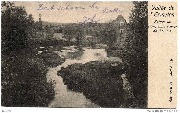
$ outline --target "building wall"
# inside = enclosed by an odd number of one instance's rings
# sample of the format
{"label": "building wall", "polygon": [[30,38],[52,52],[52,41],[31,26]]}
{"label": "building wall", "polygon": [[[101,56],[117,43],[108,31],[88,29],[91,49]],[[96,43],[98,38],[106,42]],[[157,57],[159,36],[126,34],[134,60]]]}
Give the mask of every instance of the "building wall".
{"label": "building wall", "polygon": [[117,29],[116,30],[117,41],[115,42],[120,43],[122,40],[123,39],[125,38],[127,33],[127,28],[126,30],[127,26],[127,23],[123,16],[121,15],[120,15],[115,19],[117,20],[112,21],[113,26]]}

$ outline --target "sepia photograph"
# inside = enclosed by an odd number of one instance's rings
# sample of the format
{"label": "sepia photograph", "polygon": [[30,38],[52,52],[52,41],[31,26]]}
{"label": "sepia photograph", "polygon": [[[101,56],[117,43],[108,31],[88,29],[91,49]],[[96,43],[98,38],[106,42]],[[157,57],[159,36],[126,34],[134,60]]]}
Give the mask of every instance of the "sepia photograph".
{"label": "sepia photograph", "polygon": [[58,108],[135,108],[148,108],[148,1],[89,1],[16,1],[2,1],[1,4],[1,106],[6,107],[35,107]]}

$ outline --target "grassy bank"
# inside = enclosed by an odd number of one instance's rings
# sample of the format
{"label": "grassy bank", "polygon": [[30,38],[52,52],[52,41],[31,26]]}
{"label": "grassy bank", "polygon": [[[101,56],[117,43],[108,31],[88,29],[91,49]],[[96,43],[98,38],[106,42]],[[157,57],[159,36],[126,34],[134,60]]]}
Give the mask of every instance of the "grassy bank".
{"label": "grassy bank", "polygon": [[107,53],[108,53],[108,56],[113,56],[118,57],[122,59],[124,63],[126,63],[128,68],[127,69],[126,74],[128,75],[128,79],[131,85],[132,85],[133,93],[136,99],[137,100],[135,100],[138,105],[138,108],[145,108],[147,107],[148,83],[148,53],[143,51],[139,51],[139,53],[133,53],[133,52],[129,50],[129,51],[125,48],[121,49],[109,49]]}
{"label": "grassy bank", "polygon": [[[54,91],[52,83],[48,83],[46,78],[47,68],[47,67],[52,66],[52,67],[58,65],[62,62],[63,62],[59,57],[52,53],[48,53],[47,57],[44,52],[42,55],[36,55],[36,52],[30,50],[24,49],[25,50],[9,52],[11,53],[4,55],[2,55],[2,59],[1,63],[2,67],[2,73],[1,77],[2,81],[1,86],[2,84],[2,90],[1,88],[2,93],[1,98],[2,98],[1,102],[2,106],[7,106],[12,107],[16,106],[17,107],[23,107],[21,106],[28,107],[35,107],[39,106],[40,107],[44,107],[48,106],[49,102],[54,98]],[[59,59],[54,65],[54,63],[53,59]]]}
{"label": "grassy bank", "polygon": [[75,64],[71,65],[66,68],[60,69],[62,70],[58,72],[58,75],[62,77],[64,81],[68,88],[74,91],[82,92],[83,94],[93,102],[101,106],[102,107],[126,107],[127,105],[124,93],[122,80],[120,76],[121,74],[125,72],[124,67],[124,65],[120,65],[117,67],[116,68],[111,66],[111,62],[107,62],[103,63],[99,61],[94,61],[84,64]]}

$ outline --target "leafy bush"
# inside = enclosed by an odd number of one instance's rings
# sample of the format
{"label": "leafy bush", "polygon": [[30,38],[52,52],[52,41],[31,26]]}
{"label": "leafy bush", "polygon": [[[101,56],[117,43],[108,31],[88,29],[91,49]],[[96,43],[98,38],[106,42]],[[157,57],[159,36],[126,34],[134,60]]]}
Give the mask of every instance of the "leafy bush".
{"label": "leafy bush", "polygon": [[[62,68],[58,73],[58,75],[62,77],[64,81],[68,88],[74,91],[82,92],[83,94],[93,102],[101,106],[102,107],[123,107],[121,106],[125,105],[125,97],[122,82],[121,77],[117,75],[121,75],[121,73],[117,74],[113,68],[111,68],[110,62],[106,62],[104,63],[96,61],[92,62],[91,62],[84,64],[74,64],[66,68]],[[119,67],[118,71],[121,72],[121,67]]]}
{"label": "leafy bush", "polygon": [[137,1],[132,3],[134,4],[134,8],[132,11],[132,15],[130,16],[130,20],[128,30],[128,37],[126,40],[126,45],[124,49],[123,50],[126,55],[122,59],[128,63],[129,64],[129,68],[127,73],[129,76],[130,83],[131,83],[133,87],[133,91],[134,95],[137,100],[139,105],[138,106],[142,108],[148,107],[147,106],[147,99],[148,75],[148,54],[147,50],[148,46],[148,8],[147,10],[148,2],[146,1],[139,2]]}
{"label": "leafy bush", "polygon": [[2,8],[5,9],[1,11],[2,13],[1,17],[2,21],[1,23],[2,29],[2,35],[1,33],[2,39],[2,51],[6,52],[14,50],[18,50],[27,47],[28,36],[30,39],[30,34],[31,36],[33,22],[32,15],[27,15],[25,8],[20,6],[14,6],[14,4],[10,2],[2,2]]}
{"label": "leafy bush", "polygon": [[43,52],[43,53],[39,55],[39,58],[43,59],[45,66],[50,67],[55,67],[63,63],[65,60],[66,59],[62,58],[55,53],[51,52],[50,52],[46,51],[48,52]]}
{"label": "leafy bush", "polygon": [[13,106],[11,107],[17,106],[21,107],[23,106],[30,107],[41,106],[43,107],[48,106],[49,102],[54,98],[54,90],[52,84],[53,83],[47,83],[46,74],[47,70],[44,64],[42,59],[36,58],[32,58],[32,56],[22,55],[18,55],[16,52],[16,56],[4,56],[2,59],[2,97],[2,101],[1,99],[2,106]]}

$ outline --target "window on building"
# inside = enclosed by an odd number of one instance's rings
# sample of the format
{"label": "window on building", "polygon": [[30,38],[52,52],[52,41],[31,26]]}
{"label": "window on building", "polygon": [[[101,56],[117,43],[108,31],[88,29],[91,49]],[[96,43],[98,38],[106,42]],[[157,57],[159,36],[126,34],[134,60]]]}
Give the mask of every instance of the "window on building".
{"label": "window on building", "polygon": [[120,33],[124,33],[124,29],[120,29]]}
{"label": "window on building", "polygon": [[120,26],[124,26],[124,22],[120,22]]}

